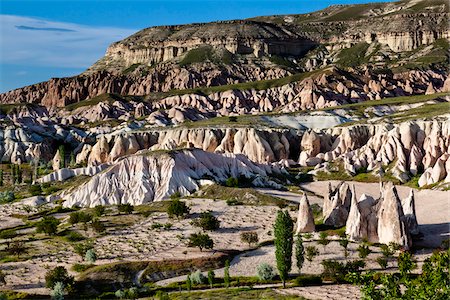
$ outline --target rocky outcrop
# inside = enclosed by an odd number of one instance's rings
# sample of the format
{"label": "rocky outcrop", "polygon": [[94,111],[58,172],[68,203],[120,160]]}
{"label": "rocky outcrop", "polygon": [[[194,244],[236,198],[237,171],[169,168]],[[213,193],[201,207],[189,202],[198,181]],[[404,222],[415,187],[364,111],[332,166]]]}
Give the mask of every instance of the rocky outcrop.
{"label": "rocky outcrop", "polygon": [[102,171],[106,169],[110,165],[106,164],[101,164],[103,165],[87,167],[71,169],[66,168],[58,169],[54,172],[49,174],[42,177],[37,180],[38,183],[43,183],[59,181],[64,181],[70,178],[77,176],[93,176]]}
{"label": "rocky outcrop", "polygon": [[98,205],[129,204],[136,205],[164,199],[177,192],[184,196],[189,195],[199,189],[201,185],[216,182],[223,182],[230,177],[245,177],[251,179],[255,186],[271,186],[279,189],[281,187],[267,178],[270,173],[280,172],[278,168],[252,163],[245,155],[217,154],[196,150],[188,150],[154,153],[140,153],[122,158],[111,166],[74,190],[69,194],[64,196],[64,206],[69,207],[76,205],[80,206],[91,207]]}
{"label": "rocky outcrop", "polygon": [[352,198],[352,193],[348,184],[344,182],[340,182],[338,186],[333,190],[330,183],[328,189],[328,194],[324,197],[323,212],[323,220],[324,224],[329,226],[340,227],[344,226],[347,220],[350,209]]}
{"label": "rocky outcrop", "polygon": [[402,207],[406,222],[408,231],[411,233],[409,234],[415,235],[419,234],[419,230],[418,223],[416,218],[415,203],[414,192],[411,188],[411,190],[408,196],[408,197],[402,200]]}
{"label": "rocky outcrop", "polygon": [[300,200],[297,219],[296,234],[301,233],[315,232],[315,225],[313,213],[309,203],[309,201],[305,192]]}
{"label": "rocky outcrop", "polygon": [[377,211],[376,206],[378,201],[371,197],[363,193],[357,202],[356,194],[353,186],[352,195],[352,200],[350,210],[346,224],[346,233],[350,240],[358,241],[359,240],[378,241],[377,230],[378,226]]}

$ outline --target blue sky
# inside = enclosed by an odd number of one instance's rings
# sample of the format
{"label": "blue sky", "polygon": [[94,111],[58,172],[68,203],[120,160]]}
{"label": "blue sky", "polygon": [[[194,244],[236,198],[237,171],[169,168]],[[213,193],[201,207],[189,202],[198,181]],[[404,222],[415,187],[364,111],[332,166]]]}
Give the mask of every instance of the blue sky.
{"label": "blue sky", "polygon": [[47,80],[52,77],[72,76],[80,73],[102,56],[110,43],[121,39],[140,29],[152,26],[247,18],[264,15],[304,13],[321,9],[333,4],[346,4],[372,2],[361,0],[267,0],[232,0],[224,1],[216,0],[196,1],[182,0],[148,1],[140,0],[130,1],[108,0],[80,0],[76,1],[56,0],[51,1],[39,0],[28,1],[22,0],[0,0],[0,92]]}

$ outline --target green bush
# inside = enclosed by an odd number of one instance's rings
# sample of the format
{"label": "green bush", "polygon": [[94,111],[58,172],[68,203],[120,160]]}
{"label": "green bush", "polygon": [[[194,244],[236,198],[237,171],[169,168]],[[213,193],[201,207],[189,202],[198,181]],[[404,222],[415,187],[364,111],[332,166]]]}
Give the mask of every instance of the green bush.
{"label": "green bush", "polygon": [[378,264],[379,264],[382,269],[386,269],[388,264],[388,262],[386,258],[382,257],[378,257],[376,260]]}
{"label": "green bush", "polygon": [[83,235],[75,231],[69,231],[65,236],[66,240],[70,242],[75,242],[84,240],[86,238]]}
{"label": "green bush", "polygon": [[326,281],[339,282],[346,282],[346,274],[351,273],[359,272],[365,265],[364,261],[360,260],[351,261],[344,264],[335,260],[325,260],[320,263],[324,266],[324,270],[322,274],[322,279]]}
{"label": "green bush", "polygon": [[360,258],[366,258],[371,252],[370,248],[367,245],[361,244],[357,249],[358,254]]}
{"label": "green bush", "polygon": [[132,205],[127,203],[128,204],[120,204],[117,206],[119,213],[131,214],[133,212],[134,208]]}
{"label": "green bush", "polygon": [[259,239],[258,235],[256,231],[245,231],[247,232],[242,232],[240,233],[240,237],[241,241],[248,244],[250,248],[251,244],[255,244],[258,243]]}
{"label": "green bush", "polygon": [[69,223],[72,224],[83,223],[87,223],[91,221],[92,220],[92,216],[91,215],[81,211],[78,211],[70,213],[69,218]]}
{"label": "green bush", "polygon": [[204,249],[212,249],[214,245],[214,243],[212,239],[211,239],[209,235],[200,233],[192,233],[189,238],[188,247],[198,247],[201,251]]}
{"label": "green bush", "polygon": [[0,204],[4,204],[12,202],[15,200],[15,196],[14,192],[10,191],[3,191],[5,192],[0,192]]}
{"label": "green bush", "polygon": [[200,217],[192,221],[192,225],[202,228],[203,230],[207,230],[211,231],[219,229],[220,225],[220,221],[209,211],[207,212],[201,212]]}
{"label": "green bush", "polygon": [[66,288],[72,286],[74,282],[74,280],[73,276],[70,276],[65,268],[61,266],[58,266],[53,269],[48,271],[45,276],[45,281],[47,289],[48,288],[53,289],[55,285],[57,282],[61,282]]}
{"label": "green bush", "polygon": [[101,233],[105,231],[106,229],[105,225],[98,219],[94,219],[91,224],[92,229],[96,232],[99,233]]}
{"label": "green bush", "polygon": [[273,267],[270,265],[266,263],[261,263],[257,268],[257,275],[260,280],[264,281],[268,281],[273,279],[276,275]]}
{"label": "green bush", "polygon": [[98,205],[94,207],[94,216],[98,217],[102,217],[100,216],[104,215],[105,211],[105,207],[100,205]]}
{"label": "green bush", "polygon": [[94,249],[90,249],[86,251],[85,257],[85,261],[86,261],[92,264],[97,260],[97,255]]}
{"label": "green bush", "polygon": [[229,206],[236,206],[243,205],[243,202],[242,202],[238,200],[233,198],[234,199],[228,199],[226,200],[226,204]]}
{"label": "green bush", "polygon": [[72,266],[72,270],[79,273],[83,272],[90,268],[94,266],[93,264],[75,264]]}
{"label": "green bush", "polygon": [[44,216],[40,221],[36,223],[36,231],[39,233],[43,232],[44,233],[48,235],[52,235],[56,234],[58,226],[61,222],[59,220],[52,216]]}
{"label": "green bush", "polygon": [[230,187],[238,187],[239,185],[239,183],[238,178],[233,177],[229,177],[225,182],[225,186]]}
{"label": "green bush", "polygon": [[33,196],[37,196],[42,195],[42,189],[40,185],[30,185],[28,188],[28,192]]}
{"label": "green bush", "polygon": [[179,218],[188,214],[189,214],[189,208],[186,204],[185,202],[178,200],[180,199],[176,199],[171,201],[167,208],[167,213],[170,218],[177,217],[175,218]]}

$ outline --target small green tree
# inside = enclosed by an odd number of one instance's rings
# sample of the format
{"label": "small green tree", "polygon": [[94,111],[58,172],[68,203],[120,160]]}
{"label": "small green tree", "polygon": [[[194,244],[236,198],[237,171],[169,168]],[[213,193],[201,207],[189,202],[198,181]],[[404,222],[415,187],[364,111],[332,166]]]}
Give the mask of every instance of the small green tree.
{"label": "small green tree", "polygon": [[323,231],[321,233],[320,231],[319,237],[318,244],[322,245],[325,251],[325,247],[330,243],[330,240],[328,238],[328,233]]}
{"label": "small green tree", "polygon": [[394,253],[394,252],[388,245],[384,244],[383,243],[380,247],[381,251],[383,255],[386,259],[391,258]]}
{"label": "small green tree", "polygon": [[97,260],[97,255],[94,249],[90,249],[86,251],[85,258],[86,261],[92,264]]}
{"label": "small green tree", "polygon": [[408,274],[417,267],[416,263],[414,262],[412,254],[409,252],[401,252],[399,255],[397,260],[399,272],[400,272],[401,276],[405,276]]}
{"label": "small green tree", "polygon": [[228,288],[230,284],[230,276],[229,272],[230,264],[229,260],[227,260],[225,261],[224,276],[224,284],[226,288]]}
{"label": "small green tree", "polygon": [[8,251],[10,254],[15,255],[16,255],[19,259],[20,255],[27,253],[27,248],[24,241],[15,241],[11,243],[9,248]]}
{"label": "small green tree", "polygon": [[250,248],[251,244],[255,244],[258,243],[259,238],[257,232],[255,231],[248,231],[244,232],[241,232],[240,235],[241,242],[248,243],[248,244]]}
{"label": "small green tree", "polygon": [[216,217],[209,211],[205,212],[202,212],[199,217],[192,222],[193,225],[201,228],[205,231],[210,231],[217,230],[220,226],[220,222],[217,217]]}
{"label": "small green tree", "polygon": [[302,267],[304,263],[305,257],[305,250],[303,244],[303,240],[301,234],[297,234],[296,236],[295,243],[295,248],[296,264],[300,274]]}
{"label": "small green tree", "polygon": [[94,207],[94,216],[99,217],[103,216],[105,212],[105,207],[101,205],[98,205]]}
{"label": "small green tree", "polygon": [[43,191],[42,190],[41,185],[37,184],[35,185],[30,185],[28,188],[28,192],[33,196],[37,196],[42,195]]}
{"label": "small green tree", "polygon": [[70,276],[65,268],[61,266],[58,266],[53,269],[48,271],[45,276],[46,287],[52,289],[54,288],[57,282],[63,283],[64,287],[70,287],[74,284],[74,280],[73,276]]}
{"label": "small green tree", "polygon": [[84,258],[88,250],[93,249],[93,245],[90,243],[78,243],[73,246],[74,248],[74,252],[79,255],[82,259]]}
{"label": "small green tree", "polygon": [[174,218],[173,217],[179,218],[188,214],[189,214],[189,207],[187,206],[185,202],[179,200],[179,199],[175,199],[171,201],[170,202],[167,208],[167,213],[170,218]]}
{"label": "small green tree", "polygon": [[213,286],[215,279],[215,274],[213,270],[209,270],[207,275],[208,279],[208,282],[210,286],[210,288],[213,288]]}
{"label": "small green tree", "polygon": [[0,170],[0,186],[3,186],[4,184],[4,177],[3,170]]}
{"label": "small green tree", "polygon": [[66,167],[66,160],[65,162],[66,153],[64,145],[60,145],[58,149],[59,150],[60,162],[60,167],[61,169]]}
{"label": "small green tree", "polygon": [[376,259],[376,260],[378,264],[379,264],[382,269],[386,269],[388,264],[388,262],[386,258],[382,256],[381,256]]}
{"label": "small green tree", "polygon": [[275,244],[275,253],[278,272],[284,288],[286,287],[286,281],[292,265],[293,234],[293,222],[290,216],[288,211],[279,210],[276,218],[274,226]]}
{"label": "small green tree", "polygon": [[105,231],[106,229],[105,225],[98,219],[97,218],[92,221],[91,226],[94,231],[98,233],[101,233]]}
{"label": "small green tree", "polygon": [[44,233],[48,235],[55,235],[57,231],[60,221],[54,217],[52,216],[44,216],[40,221],[36,223],[36,231],[39,233],[43,232]]}
{"label": "small green tree", "polygon": [[115,297],[121,299],[125,299],[126,297],[126,292],[123,290],[117,290],[115,293]]}
{"label": "small green tree", "polygon": [[22,175],[23,177],[23,172],[19,164],[17,167],[17,173],[16,182],[17,184],[21,184],[23,181]]}
{"label": "small green tree", "polygon": [[201,251],[204,249],[212,249],[214,245],[213,241],[208,234],[196,233],[192,233],[189,237],[188,247],[198,247]]}
{"label": "small green tree", "polygon": [[305,256],[306,260],[308,260],[311,264],[313,260],[319,253],[318,249],[314,246],[308,246],[307,248],[306,246]]}
{"label": "small green tree", "polygon": [[229,177],[225,182],[225,186],[230,187],[238,187],[239,185],[238,179],[234,177]]}
{"label": "small green tree", "polygon": [[1,269],[0,271],[0,284],[2,285],[6,285],[6,275]]}

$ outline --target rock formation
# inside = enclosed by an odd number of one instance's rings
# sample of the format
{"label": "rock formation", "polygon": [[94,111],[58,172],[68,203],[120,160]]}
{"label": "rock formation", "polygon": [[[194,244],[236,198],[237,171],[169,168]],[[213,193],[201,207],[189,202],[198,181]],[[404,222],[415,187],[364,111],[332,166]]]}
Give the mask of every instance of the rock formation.
{"label": "rock formation", "polygon": [[313,213],[308,200],[307,196],[304,192],[303,195],[301,199],[300,200],[298,211],[297,221],[296,234],[301,233],[314,232],[315,230],[315,225]]}
{"label": "rock formation", "polygon": [[410,234],[415,235],[419,234],[419,230],[417,221],[416,217],[415,206],[414,191],[411,189],[409,194],[408,197],[402,200],[402,206],[403,212],[405,217],[408,230]]}
{"label": "rock formation", "polygon": [[340,182],[338,186],[333,190],[330,182],[328,189],[328,194],[324,198],[323,212],[323,216],[324,224],[329,226],[340,227],[344,226],[347,220],[350,209],[352,198],[352,193],[348,184],[344,182]]}
{"label": "rock formation", "polygon": [[255,164],[242,155],[216,154],[196,149],[190,150],[163,152],[143,152],[122,158],[100,173],[94,176],[90,180],[63,197],[65,201],[63,206],[70,207],[76,205],[90,207],[98,205],[129,204],[136,205],[164,199],[177,192],[184,196],[197,191],[201,185],[216,182],[223,182],[230,177],[238,178],[242,176],[251,179],[255,186],[271,186],[275,188],[281,188],[278,184],[268,179],[268,174],[280,172],[278,168],[265,165]]}

